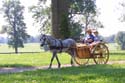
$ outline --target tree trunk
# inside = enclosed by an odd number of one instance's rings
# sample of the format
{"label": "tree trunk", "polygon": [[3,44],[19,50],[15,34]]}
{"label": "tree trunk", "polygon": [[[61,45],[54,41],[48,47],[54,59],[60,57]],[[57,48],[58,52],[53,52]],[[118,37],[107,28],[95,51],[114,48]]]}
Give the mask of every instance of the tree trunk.
{"label": "tree trunk", "polygon": [[15,47],[15,53],[18,54],[18,47]]}
{"label": "tree trunk", "polygon": [[15,53],[18,53],[18,43],[16,30],[15,21],[14,23],[14,27],[13,25],[14,31],[14,45]]}
{"label": "tree trunk", "polygon": [[14,34],[14,46],[15,52],[17,55],[18,51],[18,38],[16,28],[16,14],[14,10],[14,22],[13,26]]}
{"label": "tree trunk", "polygon": [[57,38],[62,38],[62,35],[64,34],[61,34],[60,29],[62,19],[64,14],[67,15],[67,19],[68,18],[68,14],[69,2],[68,0],[52,0],[52,35]]}

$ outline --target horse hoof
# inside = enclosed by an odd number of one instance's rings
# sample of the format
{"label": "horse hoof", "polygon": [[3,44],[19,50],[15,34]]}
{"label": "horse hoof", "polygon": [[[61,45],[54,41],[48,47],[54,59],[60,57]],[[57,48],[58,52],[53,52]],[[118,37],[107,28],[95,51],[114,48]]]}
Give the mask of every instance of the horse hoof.
{"label": "horse hoof", "polygon": [[48,67],[48,69],[51,69],[51,67]]}
{"label": "horse hoof", "polygon": [[61,65],[59,63],[58,68],[61,68]]}
{"label": "horse hoof", "polygon": [[59,70],[61,67],[58,67]]}
{"label": "horse hoof", "polygon": [[77,66],[75,64],[71,64],[72,68],[73,67]]}

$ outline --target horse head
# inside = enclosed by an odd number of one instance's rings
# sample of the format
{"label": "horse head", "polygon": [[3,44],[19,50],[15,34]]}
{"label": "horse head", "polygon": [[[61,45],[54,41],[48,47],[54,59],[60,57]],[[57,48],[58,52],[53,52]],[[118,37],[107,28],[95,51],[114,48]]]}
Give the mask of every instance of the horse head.
{"label": "horse head", "polygon": [[39,45],[42,46],[46,45],[47,36],[44,34],[42,34],[40,40],[41,44]]}

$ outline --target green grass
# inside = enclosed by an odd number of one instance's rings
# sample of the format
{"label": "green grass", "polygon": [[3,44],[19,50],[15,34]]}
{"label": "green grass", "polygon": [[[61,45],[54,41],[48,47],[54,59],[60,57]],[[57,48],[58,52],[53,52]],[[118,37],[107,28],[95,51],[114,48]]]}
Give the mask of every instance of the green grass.
{"label": "green grass", "polygon": [[[22,54],[0,54],[0,67],[16,67],[31,66],[40,66],[47,65],[51,62],[50,61],[52,54],[48,52],[43,52],[41,53],[30,53],[26,54],[28,53]],[[64,54],[59,54],[59,58],[61,63],[65,64],[70,63],[70,56],[68,54],[62,53]],[[55,59],[53,63],[56,64],[57,64],[57,63]]]}
{"label": "green grass", "polygon": [[107,45],[110,51],[111,50],[119,50],[120,49],[118,44],[116,43],[108,43]]}
{"label": "green grass", "polygon": [[[39,43],[26,43],[28,44],[24,44],[24,48],[19,48],[18,51],[21,52],[41,52],[40,45]],[[7,44],[0,44],[0,53],[13,52],[14,52],[14,49],[9,47]]]}
{"label": "green grass", "polygon": [[[40,48],[38,43],[33,43],[35,44],[30,43],[29,44],[25,44],[25,48],[20,48],[19,51],[22,52],[40,52],[40,51],[42,52],[40,53],[29,53],[25,54],[27,53],[23,54],[0,54],[0,67],[13,67],[17,66],[15,67],[31,66],[38,66],[49,65],[52,54],[48,52],[44,52],[42,51],[41,50]],[[112,50],[109,48],[113,48],[111,49],[115,48],[114,45],[116,44],[108,44],[109,50],[110,50],[110,54],[109,61],[120,60],[125,60],[125,51],[117,50]],[[63,64],[69,64],[70,62],[70,56],[67,54],[63,53],[61,54],[57,54],[59,55],[59,59],[62,65]],[[15,51],[11,48],[8,48],[8,46],[4,44],[3,43],[0,47],[0,52],[13,52]],[[56,60],[55,59],[53,64],[57,64]],[[92,61],[93,63],[93,60]]]}
{"label": "green grass", "polygon": [[110,59],[111,60],[125,60],[125,51],[110,51],[110,57],[109,55]]}
{"label": "green grass", "polygon": [[[41,52],[40,43],[26,43],[25,45],[24,43],[24,48],[19,48],[18,51],[21,52]],[[0,44],[0,53],[13,52],[14,52],[14,49],[13,48],[9,48],[7,44]],[[108,47],[110,51],[120,51],[119,48],[119,46],[115,43],[110,43],[105,45],[109,46]]]}
{"label": "green grass", "polygon": [[[14,73],[0,74],[0,83],[124,83],[125,81],[125,64],[116,64],[116,63],[112,65],[93,65],[78,67],[72,67],[57,69],[45,70],[41,70],[31,71],[19,73]],[[16,54],[0,54],[0,67],[21,67],[38,66],[49,65],[52,54],[48,52],[42,52],[40,53],[34,53]],[[110,49],[110,57],[109,61],[124,60],[125,62],[125,51],[116,50],[112,50]],[[41,51],[40,47],[39,49],[39,44],[25,44],[28,45],[24,48],[19,50],[21,51],[24,52],[30,52]],[[57,54],[59,55],[59,59],[62,65],[63,64],[69,64],[70,62],[70,56],[67,54],[63,53],[61,54]],[[14,50],[8,50],[7,45],[3,46],[0,46],[0,52],[11,52]],[[57,64],[56,60],[55,59],[53,64]],[[114,48],[112,44],[111,47],[112,48]]]}
{"label": "green grass", "polygon": [[119,65],[115,64],[111,65],[93,65],[81,67],[72,67],[57,69],[45,70],[41,70],[31,71],[20,73],[12,73],[4,74],[0,74],[0,83],[124,83],[125,81],[125,64],[120,65],[119,63]]}
{"label": "green grass", "polygon": [[[42,52],[40,53],[33,53],[17,54],[0,54],[0,67],[16,67],[31,66],[38,66],[49,65],[52,54],[49,52]],[[125,60],[125,51],[123,52],[124,51],[115,53],[114,52],[110,54],[109,61],[112,61]],[[60,62],[62,63],[60,64],[69,64],[70,62],[70,56],[68,54],[64,53],[60,54],[58,54]],[[57,64],[57,63],[55,58],[53,64]],[[93,62],[93,61],[91,58],[92,62]]]}

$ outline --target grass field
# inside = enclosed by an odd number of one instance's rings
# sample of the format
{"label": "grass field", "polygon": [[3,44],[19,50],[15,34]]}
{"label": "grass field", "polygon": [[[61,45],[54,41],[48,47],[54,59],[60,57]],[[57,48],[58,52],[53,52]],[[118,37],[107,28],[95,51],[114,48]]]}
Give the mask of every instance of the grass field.
{"label": "grass field", "polygon": [[31,71],[20,73],[12,73],[4,74],[0,74],[0,83],[124,83],[125,81],[125,64],[118,64],[120,65],[116,64],[112,64],[114,65],[93,65],[81,67],[72,67],[57,69],[45,70],[41,70]]}
{"label": "grass field", "polygon": [[[26,43],[28,44],[24,44],[24,48],[20,48],[18,49],[20,53],[21,52],[41,52],[40,44],[38,43]],[[0,53],[10,52],[14,52],[14,49],[13,48],[9,48],[7,44],[0,44]],[[107,44],[107,45],[110,51],[118,51],[116,50],[120,51],[119,48],[119,46],[115,43],[111,43]]]}
{"label": "grass field", "polygon": [[[52,54],[48,52],[43,52],[40,48],[39,44],[37,43],[33,43],[35,44],[25,44],[25,48],[19,49],[20,52],[42,52],[40,53],[32,53],[16,54],[0,54],[0,67],[12,67],[17,66],[15,67],[30,66],[36,66],[49,65]],[[120,60],[125,60],[125,51],[117,50],[118,51],[114,50],[111,50],[110,48],[110,56],[109,61]],[[70,56],[68,54],[64,53],[60,54],[57,55],[59,55],[59,59],[62,64],[69,64],[70,62]],[[13,50],[12,48],[8,48],[8,46],[4,44],[5,45],[1,45],[0,48],[0,52],[12,52]],[[115,49],[115,44],[108,44],[108,47],[114,49]],[[56,60],[54,60],[54,64],[57,64]],[[93,60],[92,61],[93,63]]]}
{"label": "grass field", "polygon": [[[38,66],[49,65],[52,54],[48,52],[42,52],[40,53],[30,53],[26,54],[28,53],[22,54],[0,54],[0,67],[16,67],[31,66]],[[119,53],[114,53],[114,52],[110,54],[109,62],[110,61],[112,61],[125,60],[125,50],[123,53],[123,51]],[[70,62],[70,56],[68,54],[64,53],[60,54],[58,54],[60,62],[63,64],[69,64]],[[56,60],[54,60],[54,64],[57,64]],[[94,61],[92,60],[91,60],[92,62]]]}
{"label": "grass field", "polygon": [[[87,66],[71,67],[58,69],[44,70],[29,71],[20,73],[14,73],[0,74],[0,83],[124,83],[125,81],[125,64],[120,64],[114,63],[116,64],[108,65],[91,65]],[[39,44],[26,44],[26,47],[22,49],[19,49],[20,52],[39,52],[41,51],[41,53],[33,53],[15,54],[0,54],[0,67],[25,67],[38,66],[49,65],[51,57],[51,53],[49,52],[44,52],[40,49]],[[113,49],[112,51],[110,48],[110,58],[109,61],[117,61],[121,60],[125,61],[125,51],[117,50],[116,49],[113,45],[107,45],[110,46],[108,47]],[[65,53],[61,53],[63,54],[58,54],[59,56],[59,61],[60,59],[61,64],[69,64],[70,62],[70,56],[67,54]],[[1,44],[0,49],[1,50],[0,52],[13,52],[13,49],[10,49],[6,46],[8,45],[2,46]],[[57,64],[56,60],[55,59],[53,64]]]}
{"label": "grass field", "polygon": [[[37,66],[48,65],[50,61],[51,57],[51,53],[47,52],[43,52],[41,53],[30,53],[26,54],[28,53],[22,54],[0,54],[0,66],[2,67],[6,67],[4,66],[9,67],[13,67],[17,66],[15,67],[30,66]],[[70,56],[66,54],[61,54],[59,55],[60,57],[59,58],[61,62],[61,63],[65,64],[70,62]],[[55,65],[56,63],[56,61],[54,60]]]}
{"label": "grass field", "polygon": [[[21,52],[41,52],[40,45],[39,43],[26,43],[28,44],[24,44],[24,48],[19,48],[18,51]],[[0,44],[0,53],[3,53],[14,52],[14,49],[9,47],[7,44]]]}

